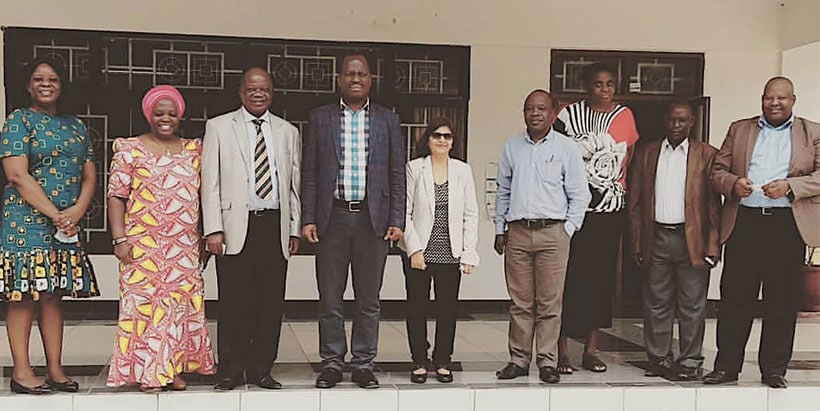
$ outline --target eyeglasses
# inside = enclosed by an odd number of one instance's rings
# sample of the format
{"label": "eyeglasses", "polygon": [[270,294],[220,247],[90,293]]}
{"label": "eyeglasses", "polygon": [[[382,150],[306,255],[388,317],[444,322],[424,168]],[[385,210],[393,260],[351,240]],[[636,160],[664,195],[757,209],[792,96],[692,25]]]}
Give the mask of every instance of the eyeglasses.
{"label": "eyeglasses", "polygon": [[453,136],[454,137],[452,133],[445,133],[433,132],[430,137],[431,138],[436,139],[440,139],[442,138],[448,141],[449,141],[453,140]]}

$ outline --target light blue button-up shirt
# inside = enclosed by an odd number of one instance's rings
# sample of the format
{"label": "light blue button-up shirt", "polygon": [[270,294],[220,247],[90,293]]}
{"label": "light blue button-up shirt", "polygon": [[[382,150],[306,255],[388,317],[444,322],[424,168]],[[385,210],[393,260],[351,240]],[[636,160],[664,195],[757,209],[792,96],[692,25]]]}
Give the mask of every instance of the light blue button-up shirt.
{"label": "light blue button-up shirt", "polygon": [[564,228],[569,235],[580,229],[591,198],[583,160],[577,142],[551,128],[546,137],[537,142],[533,142],[525,131],[509,139],[504,145],[498,167],[496,211],[496,234],[505,233],[506,223],[522,219],[555,219],[566,220]]}
{"label": "light blue button-up shirt", "polygon": [[754,185],[754,189],[751,195],[740,200],[741,205],[749,207],[791,207],[790,203],[786,197],[775,199],[767,198],[760,187],[770,182],[787,178],[790,165],[792,142],[791,136],[794,120],[794,115],[783,124],[777,127],[771,125],[764,116],[760,116],[758,123],[760,127],[760,132],[754,147],[749,169],[748,177]]}

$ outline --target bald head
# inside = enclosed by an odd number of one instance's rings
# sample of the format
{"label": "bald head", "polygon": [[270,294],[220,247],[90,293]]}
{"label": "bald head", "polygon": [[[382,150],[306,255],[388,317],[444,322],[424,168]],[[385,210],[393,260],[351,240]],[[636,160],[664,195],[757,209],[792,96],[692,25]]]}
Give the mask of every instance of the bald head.
{"label": "bald head", "polygon": [[782,125],[792,117],[792,109],[796,101],[793,83],[787,78],[779,76],[769,79],[764,88],[762,99],[762,109],[764,117],[771,125],[776,127]]}

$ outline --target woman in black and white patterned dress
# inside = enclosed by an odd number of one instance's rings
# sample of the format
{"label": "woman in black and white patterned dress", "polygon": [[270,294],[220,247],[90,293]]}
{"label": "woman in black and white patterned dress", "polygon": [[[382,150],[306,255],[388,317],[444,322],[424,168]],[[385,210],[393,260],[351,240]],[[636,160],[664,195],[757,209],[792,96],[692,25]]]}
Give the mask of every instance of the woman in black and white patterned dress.
{"label": "woman in black and white patterned dress", "polygon": [[[411,382],[422,383],[426,381],[428,368],[434,367],[438,381],[448,383],[453,381],[450,365],[453,348],[461,273],[469,274],[480,261],[476,251],[478,212],[473,174],[469,165],[450,156],[454,138],[453,128],[447,119],[437,118],[431,121],[417,146],[419,157],[407,163],[407,215],[405,232],[400,245],[405,252],[403,258],[407,301],[406,320],[408,337],[414,368],[411,374]],[[427,339],[427,308],[430,297],[431,279],[434,285],[436,329],[432,363],[428,357],[429,343]]]}

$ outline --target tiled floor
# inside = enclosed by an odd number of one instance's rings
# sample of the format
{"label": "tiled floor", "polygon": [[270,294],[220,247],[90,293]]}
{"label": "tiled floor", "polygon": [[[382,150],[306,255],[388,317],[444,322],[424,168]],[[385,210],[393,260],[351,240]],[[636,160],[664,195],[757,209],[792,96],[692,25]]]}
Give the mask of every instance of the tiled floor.
{"label": "tiled floor", "polygon": [[[537,377],[537,370],[533,369],[529,377],[508,381],[497,381],[493,373],[507,362],[507,320],[493,319],[459,321],[454,356],[456,372],[454,385],[441,385],[432,378],[423,386],[411,384],[407,377],[410,366],[404,322],[383,320],[380,331],[380,344],[377,369],[382,388],[378,394],[357,389],[348,380],[334,390],[320,392],[311,388],[320,362],[318,351],[318,329],[315,321],[289,321],[284,323],[278,361],[273,370],[274,376],[285,384],[286,389],[273,394],[251,387],[240,388],[231,394],[215,397],[228,408],[249,410],[272,394],[283,404],[292,404],[319,410],[348,409],[343,404],[357,404],[355,409],[420,409],[414,403],[424,404],[437,401],[459,405],[457,409],[474,410],[500,409],[490,405],[521,400],[521,409],[677,410],[742,409],[739,404],[753,404],[755,409],[799,410],[808,401],[816,405],[820,399],[820,318],[801,318],[798,325],[794,358],[787,375],[792,387],[784,401],[798,404],[790,408],[771,406],[779,394],[760,386],[756,358],[760,324],[756,321],[747,349],[745,366],[739,384],[724,388],[706,389],[698,382],[677,382],[643,376],[642,325],[640,320],[618,319],[606,333],[600,356],[609,366],[609,372],[599,374],[583,371],[562,378],[561,384],[545,389]],[[68,373],[82,384],[82,395],[74,396],[71,409],[100,409],[105,401],[115,401],[128,409],[146,401],[135,388],[113,389],[105,387],[107,366],[114,343],[115,326],[113,321],[68,322],[65,331],[64,360]],[[160,394],[154,402],[148,399],[150,409],[176,409],[179,401],[206,401],[211,409],[217,409],[211,399],[213,378],[191,376],[188,394]],[[8,344],[0,344],[0,404],[13,403],[22,397],[11,395],[8,390],[11,361]],[[706,367],[710,368],[715,356],[715,320],[708,320],[705,342]],[[36,326],[32,331],[31,358],[41,373],[44,359]],[[571,341],[571,356],[577,361],[582,349],[581,342]],[[586,406],[583,400],[588,394],[597,399]],[[737,407],[715,408],[712,404],[733,404]],[[6,340],[5,327],[0,327],[0,341]],[[397,407],[379,408],[384,401]],[[216,325],[211,323],[211,331],[215,341]],[[434,330],[432,321],[428,326],[431,337]],[[613,408],[600,401],[618,403]],[[658,400],[667,405],[657,408]],[[205,399],[190,395],[203,394]],[[656,404],[648,409],[644,404]],[[547,403],[549,408],[538,407]]]}
{"label": "tiled floor", "polygon": [[[456,374],[456,381],[465,384],[505,384],[494,379],[494,372],[507,362],[507,320],[459,320],[453,360],[462,371]],[[607,330],[600,356],[609,366],[609,371],[601,374],[580,371],[570,376],[563,376],[562,384],[633,384],[666,385],[675,383],[658,378],[644,378],[642,369],[645,359],[643,348],[641,320],[617,319],[612,328]],[[69,372],[83,382],[84,389],[97,390],[103,387],[111,352],[114,347],[115,326],[113,321],[86,321],[66,323],[63,359]],[[311,385],[320,361],[318,350],[318,327],[315,321],[295,321],[283,323],[279,357],[272,374],[287,385]],[[400,385],[409,383],[407,376],[410,366],[404,321],[383,321],[380,328],[378,364],[379,376],[383,385]],[[820,385],[820,319],[801,318],[797,331],[794,357],[787,374],[791,383]],[[756,362],[760,324],[756,321],[747,348],[746,363],[740,379],[742,383],[756,384],[759,379]],[[715,320],[708,320],[704,348],[706,369],[711,366],[716,352],[715,341]],[[0,343],[0,364],[3,368],[3,375],[0,379],[0,394],[8,388],[8,377],[12,363],[8,345]],[[35,366],[43,366],[45,361],[37,330],[35,326],[32,331],[31,357]],[[570,347],[573,360],[579,358],[583,344],[571,340]],[[523,382],[538,383],[537,372],[532,372],[529,378],[514,380],[515,384]],[[208,378],[193,378],[192,385],[207,385],[212,381]],[[214,342],[216,343],[216,324],[209,323]],[[0,327],[0,341],[6,341],[5,327]],[[428,323],[430,336],[434,335],[434,323]]]}

